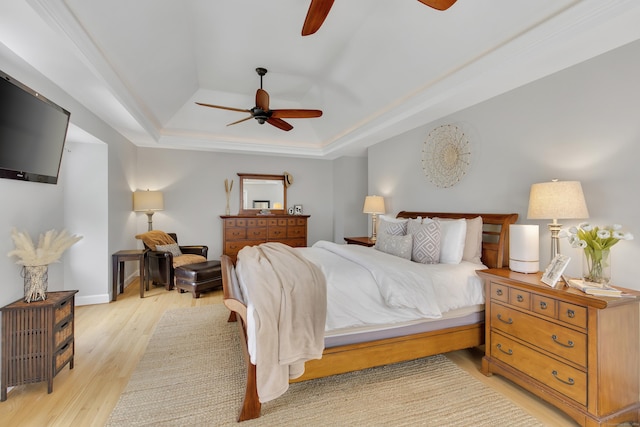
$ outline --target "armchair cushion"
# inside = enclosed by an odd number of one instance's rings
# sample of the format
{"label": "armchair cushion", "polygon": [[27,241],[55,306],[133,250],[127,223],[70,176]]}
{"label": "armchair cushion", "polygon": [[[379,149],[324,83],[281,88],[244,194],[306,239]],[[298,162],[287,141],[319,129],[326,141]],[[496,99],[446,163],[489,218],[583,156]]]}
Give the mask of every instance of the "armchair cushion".
{"label": "armchair cushion", "polygon": [[184,254],[173,258],[173,265],[174,269],[184,265],[199,263],[207,261],[207,260],[204,256],[193,254]]}
{"label": "armchair cushion", "polygon": [[176,244],[176,241],[170,236],[166,232],[158,230],[153,230],[145,233],[139,234],[134,237],[143,241],[144,243],[150,250],[155,251],[157,245],[161,245]]}

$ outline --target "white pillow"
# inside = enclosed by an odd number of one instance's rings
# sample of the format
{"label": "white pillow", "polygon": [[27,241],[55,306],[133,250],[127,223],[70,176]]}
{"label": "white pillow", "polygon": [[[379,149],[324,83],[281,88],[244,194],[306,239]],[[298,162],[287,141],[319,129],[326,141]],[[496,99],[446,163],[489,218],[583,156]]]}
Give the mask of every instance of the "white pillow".
{"label": "white pillow", "polygon": [[467,219],[466,222],[467,231],[466,232],[465,245],[462,259],[471,262],[478,264],[482,264],[481,258],[482,254],[482,235],[483,221],[481,216],[471,219]]}
{"label": "white pillow", "polygon": [[411,235],[399,236],[391,235],[387,235],[382,239],[378,239],[376,242],[375,249],[379,250],[386,253],[410,260],[412,252],[412,244],[413,240]]}
{"label": "white pillow", "polygon": [[[482,237],[483,221],[481,216],[470,219],[466,219],[467,228],[466,233],[462,260],[472,262],[478,264],[482,264],[481,258],[482,254]],[[436,218],[435,219],[442,221],[452,221],[455,219],[447,218]]]}
{"label": "white pillow", "polygon": [[451,220],[440,220],[436,219],[440,225],[441,244],[440,255],[440,263],[449,264],[459,264],[462,259],[465,245],[467,224],[465,219]]}

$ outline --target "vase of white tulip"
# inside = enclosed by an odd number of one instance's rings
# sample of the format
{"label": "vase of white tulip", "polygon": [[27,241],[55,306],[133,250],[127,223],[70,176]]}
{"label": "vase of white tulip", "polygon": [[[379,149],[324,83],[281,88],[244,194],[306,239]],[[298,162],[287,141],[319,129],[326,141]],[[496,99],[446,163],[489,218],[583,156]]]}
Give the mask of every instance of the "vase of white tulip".
{"label": "vase of white tulip", "polygon": [[15,256],[19,258],[16,263],[23,266],[21,275],[24,279],[24,298],[25,302],[45,300],[48,286],[48,265],[59,260],[65,250],[80,240],[83,236],[72,235],[68,235],[65,229],[60,232],[54,230],[50,230],[45,233],[40,235],[38,246],[35,246],[29,234],[13,229],[12,233],[15,249],[9,252],[7,256]]}
{"label": "vase of white tulip", "polygon": [[571,227],[566,234],[572,247],[583,249],[583,279],[584,281],[607,285],[611,280],[611,256],[610,249],[621,240],[633,240],[634,236],[630,233],[621,231],[622,226],[617,224],[602,227],[594,226],[587,223],[583,223],[576,227]]}

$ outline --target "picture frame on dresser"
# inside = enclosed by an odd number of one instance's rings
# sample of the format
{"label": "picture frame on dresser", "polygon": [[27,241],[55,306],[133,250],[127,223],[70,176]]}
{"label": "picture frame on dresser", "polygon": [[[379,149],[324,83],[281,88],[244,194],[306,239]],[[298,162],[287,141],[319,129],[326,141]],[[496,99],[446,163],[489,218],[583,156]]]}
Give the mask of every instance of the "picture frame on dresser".
{"label": "picture frame on dresser", "polygon": [[555,257],[547,267],[543,275],[542,274],[541,282],[551,287],[556,287],[571,259],[570,257],[558,253]]}
{"label": "picture frame on dresser", "polygon": [[299,205],[294,205],[294,214],[297,215],[302,215],[303,213],[303,206],[298,204]]}

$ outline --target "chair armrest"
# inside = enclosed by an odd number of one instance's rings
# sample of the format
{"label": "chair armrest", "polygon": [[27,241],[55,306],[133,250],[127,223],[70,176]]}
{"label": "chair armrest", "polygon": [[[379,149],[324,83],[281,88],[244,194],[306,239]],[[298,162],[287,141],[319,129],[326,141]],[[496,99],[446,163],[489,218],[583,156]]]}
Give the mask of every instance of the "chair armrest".
{"label": "chair armrest", "polygon": [[165,259],[172,264],[173,262],[173,255],[171,252],[165,251],[153,251],[149,250],[147,253],[147,257],[159,259]]}
{"label": "chair armrest", "polygon": [[183,254],[191,254],[200,255],[206,258],[207,258],[208,252],[208,246],[204,245],[191,245],[189,246],[180,246],[180,249]]}

